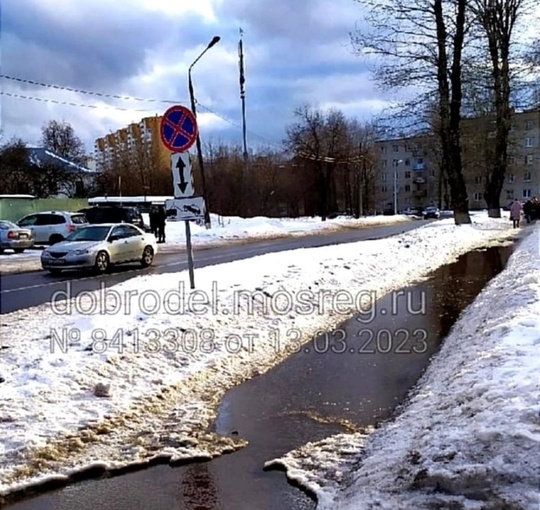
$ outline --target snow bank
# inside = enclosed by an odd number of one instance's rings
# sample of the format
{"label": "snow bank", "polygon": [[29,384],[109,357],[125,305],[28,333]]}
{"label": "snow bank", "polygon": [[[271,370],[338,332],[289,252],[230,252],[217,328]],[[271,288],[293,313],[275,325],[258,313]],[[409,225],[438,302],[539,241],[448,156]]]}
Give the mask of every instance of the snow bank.
{"label": "snow bank", "polygon": [[507,220],[491,220],[479,214],[472,225],[455,226],[452,219],[431,223],[406,234],[381,240],[276,253],[196,270],[197,290],[189,291],[188,272],[140,276],[115,286],[84,294],[55,296],[53,303],[4,315],[0,355],[0,376],[6,380],[0,384],[0,495],[40,480],[45,476],[62,475],[101,461],[109,468],[147,462],[160,455],[181,458],[192,455],[214,455],[235,445],[223,444],[204,432],[223,393],[234,385],[277,364],[320,331],[334,327],[366,305],[390,291],[401,288],[471,249],[504,239],[514,234]]}
{"label": "snow bank", "polygon": [[316,493],[321,500],[317,508],[336,510],[458,508],[476,509],[499,508],[540,509],[540,358],[537,353],[540,346],[540,231],[537,227],[512,256],[506,270],[491,281],[454,327],[413,393],[410,401],[396,419],[370,434],[342,435],[303,448],[269,464],[282,464],[288,468],[290,476]]}
{"label": "snow bank", "polygon": [[[389,216],[373,216],[357,219],[340,217],[322,222],[321,217],[279,218],[255,217],[251,218],[231,217],[224,217],[211,214],[212,229],[192,223],[191,228],[193,246],[215,246],[234,241],[250,239],[268,239],[295,236],[312,235],[318,233],[327,233],[348,228],[358,228],[412,221],[412,217],[403,215]],[[166,235],[167,243],[161,247],[168,249],[185,248],[185,226],[183,221],[168,221],[166,225]]]}

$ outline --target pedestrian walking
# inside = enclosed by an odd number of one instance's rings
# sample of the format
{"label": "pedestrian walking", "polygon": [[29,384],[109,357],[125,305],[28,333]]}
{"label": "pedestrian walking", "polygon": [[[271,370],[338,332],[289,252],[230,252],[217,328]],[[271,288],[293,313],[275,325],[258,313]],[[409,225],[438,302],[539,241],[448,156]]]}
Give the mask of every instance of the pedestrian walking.
{"label": "pedestrian walking", "polygon": [[539,219],[540,219],[540,202],[536,196],[534,196],[531,201],[532,202],[531,213],[531,220],[534,222]]}
{"label": "pedestrian walking", "polygon": [[530,224],[532,220],[533,203],[531,199],[528,199],[523,206],[523,213],[527,224]]}
{"label": "pedestrian walking", "polygon": [[513,222],[513,226],[514,228],[518,228],[520,223],[522,210],[522,206],[518,199],[515,199],[510,208],[510,218]]}
{"label": "pedestrian walking", "polygon": [[166,216],[166,212],[164,206],[159,206],[157,212],[157,219],[158,239],[157,243],[165,243],[165,234]]}

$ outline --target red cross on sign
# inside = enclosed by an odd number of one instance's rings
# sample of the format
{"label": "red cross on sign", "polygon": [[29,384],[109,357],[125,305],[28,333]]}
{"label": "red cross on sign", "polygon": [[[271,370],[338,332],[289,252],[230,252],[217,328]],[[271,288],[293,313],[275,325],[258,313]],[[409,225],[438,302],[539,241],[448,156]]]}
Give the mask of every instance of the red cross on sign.
{"label": "red cross on sign", "polygon": [[197,138],[197,124],[195,116],[190,110],[182,106],[178,105],[170,108],[163,115],[161,121],[160,132],[162,143],[170,150],[174,152],[185,152],[194,144]]}

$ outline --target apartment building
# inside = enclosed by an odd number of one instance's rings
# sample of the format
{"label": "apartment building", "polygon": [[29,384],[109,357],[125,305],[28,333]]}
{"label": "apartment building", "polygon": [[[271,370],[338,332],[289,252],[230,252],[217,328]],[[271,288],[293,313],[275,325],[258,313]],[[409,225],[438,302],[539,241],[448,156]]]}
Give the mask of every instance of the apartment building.
{"label": "apartment building", "polygon": [[[379,158],[379,173],[376,186],[377,192],[376,201],[380,210],[393,210],[395,203],[398,211],[411,207],[434,205],[446,208],[449,204],[449,187],[441,171],[437,155],[435,139],[426,136],[379,141],[375,144]],[[513,113],[509,150],[508,170],[501,196],[501,205],[506,205],[516,198],[524,201],[533,196],[540,197],[540,109]],[[487,117],[464,119],[462,127],[463,161],[463,171],[469,197],[469,209],[484,209],[486,205],[483,195],[491,161],[493,160],[495,144],[495,118]]]}
{"label": "apartment building", "polygon": [[[506,205],[516,198],[523,201],[534,196],[540,197],[540,109],[515,113],[512,118],[508,156],[508,169],[501,196],[501,205]],[[463,131],[464,173],[469,194],[469,203],[471,208],[484,208],[483,190],[485,186],[487,177],[486,164],[493,156],[495,143],[495,119],[491,117],[479,119],[468,119],[463,122]]]}
{"label": "apartment building", "polygon": [[124,128],[97,139],[94,148],[96,169],[101,172],[117,167],[129,167],[140,170],[134,175],[142,175],[143,180],[145,174],[154,169],[161,169],[170,167],[170,158],[171,152],[162,143],[160,137],[160,130],[161,116],[143,118],[140,122],[131,124]]}
{"label": "apartment building", "polygon": [[413,138],[385,140],[376,143],[376,150],[379,156],[379,165],[380,171],[375,188],[377,196],[375,198],[378,210],[393,210],[395,206],[398,211],[405,209],[439,203],[440,178],[438,167],[435,163],[433,141],[430,137],[415,137]]}

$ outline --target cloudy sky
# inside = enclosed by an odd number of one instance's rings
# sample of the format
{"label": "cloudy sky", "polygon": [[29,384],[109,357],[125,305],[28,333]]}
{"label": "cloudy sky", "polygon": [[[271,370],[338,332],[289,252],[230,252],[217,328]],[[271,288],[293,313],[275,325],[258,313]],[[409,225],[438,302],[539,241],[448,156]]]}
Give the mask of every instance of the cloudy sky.
{"label": "cloudy sky", "polygon": [[[17,135],[30,144],[39,144],[42,124],[51,119],[67,120],[92,151],[94,139],[142,118],[163,113],[171,103],[128,100],[37,85],[32,82],[103,94],[188,103],[187,69],[216,34],[222,38],[193,68],[195,94],[199,103],[198,116],[202,139],[242,143],[238,53],[239,27],[243,29],[246,77],[248,141],[250,145],[280,144],[284,137],[286,125],[293,122],[293,109],[307,103],[322,107],[338,107],[348,115],[367,120],[385,104],[380,92],[375,89],[365,62],[351,51],[349,36],[360,16],[359,5],[353,0],[174,0],[2,0],[1,120],[4,139]],[[85,106],[54,104],[51,100]]]}
{"label": "cloudy sky", "polygon": [[[222,38],[194,67],[193,74],[202,141],[242,142],[238,55],[239,27],[244,31],[248,132],[248,145],[280,145],[285,136],[286,126],[294,121],[293,110],[305,104],[326,108],[339,108],[349,116],[368,121],[386,107],[391,97],[375,88],[367,61],[353,54],[349,35],[362,15],[359,1],[349,0],[1,0],[1,127],[4,140],[16,135],[32,145],[39,144],[42,124],[52,119],[69,121],[91,152],[95,139],[147,116],[160,115],[173,103],[188,104],[187,69],[216,34]],[[160,101],[140,101],[120,99],[114,96],[126,96]]]}

